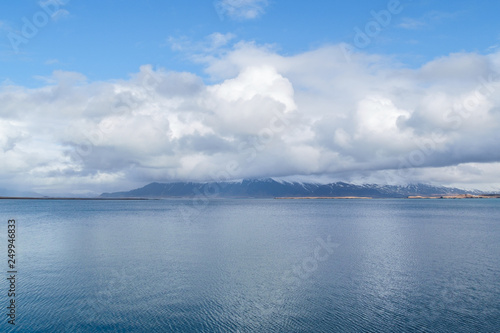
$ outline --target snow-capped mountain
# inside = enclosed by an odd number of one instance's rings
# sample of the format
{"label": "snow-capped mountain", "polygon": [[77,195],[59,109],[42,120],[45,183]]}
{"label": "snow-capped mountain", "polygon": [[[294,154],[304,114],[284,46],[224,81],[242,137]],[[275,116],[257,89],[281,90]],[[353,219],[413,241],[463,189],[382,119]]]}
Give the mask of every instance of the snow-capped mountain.
{"label": "snow-capped mountain", "polygon": [[202,183],[188,182],[154,183],[149,184],[141,188],[124,192],[104,193],[100,196],[105,198],[114,197],[118,198],[125,197],[160,198],[165,197],[194,197],[199,196],[222,197],[243,197],[262,198],[285,197],[325,197],[348,196],[382,198],[404,198],[410,196],[422,196],[464,194],[479,194],[479,191],[468,191],[455,188],[440,187],[422,184],[415,184],[402,186],[392,185],[380,185],[372,184],[358,185],[341,182],[324,184],[278,181],[271,178],[265,179],[247,179],[237,182],[210,182]]}

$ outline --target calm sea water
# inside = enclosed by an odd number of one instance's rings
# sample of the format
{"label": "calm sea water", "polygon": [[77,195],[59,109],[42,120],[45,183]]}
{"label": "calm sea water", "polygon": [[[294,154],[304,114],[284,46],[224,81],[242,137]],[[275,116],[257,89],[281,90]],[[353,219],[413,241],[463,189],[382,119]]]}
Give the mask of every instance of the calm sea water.
{"label": "calm sea water", "polygon": [[[0,201],[2,271],[7,276],[7,220],[14,217],[17,222],[17,323],[15,331],[7,322],[7,316],[2,313],[0,331],[39,332],[500,332],[500,200],[212,200],[207,203],[181,199],[149,201]],[[4,278],[0,290],[0,306],[6,314],[8,281]]]}

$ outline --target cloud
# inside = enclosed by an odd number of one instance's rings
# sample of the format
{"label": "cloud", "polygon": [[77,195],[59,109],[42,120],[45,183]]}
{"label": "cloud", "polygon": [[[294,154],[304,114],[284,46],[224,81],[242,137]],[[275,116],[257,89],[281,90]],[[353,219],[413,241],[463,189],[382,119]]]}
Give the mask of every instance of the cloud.
{"label": "cloud", "polygon": [[209,44],[209,50],[217,49],[221,47],[225,46],[232,40],[237,36],[235,34],[229,33],[224,34],[216,32],[208,36]]}
{"label": "cloud", "polygon": [[247,20],[254,19],[264,14],[264,10],[268,4],[268,0],[219,0],[215,2],[215,7],[220,17],[222,18],[226,16],[234,20]]}
{"label": "cloud", "polygon": [[431,11],[418,18],[414,18],[406,17],[402,18],[402,22],[398,26],[401,28],[409,30],[420,30],[432,27],[444,21],[449,20],[456,18],[462,14],[461,12],[455,12],[451,13],[449,12]]}
{"label": "cloud", "polygon": [[55,21],[57,21],[63,18],[70,16],[70,14],[68,10],[64,9],[61,9],[51,15],[51,18]]}
{"label": "cloud", "polygon": [[39,6],[46,12],[47,12],[54,21],[57,21],[63,18],[70,16],[70,14],[68,10],[62,8],[60,7],[66,6],[69,2],[71,0],[48,0],[44,1],[39,1]]}
{"label": "cloud", "polygon": [[49,59],[44,62],[45,65],[55,65],[60,63],[61,62],[57,59],[52,59],[54,58],[50,59]]}
{"label": "cloud", "polygon": [[418,30],[424,28],[428,26],[428,23],[423,20],[416,19],[412,18],[403,18],[401,23],[398,26],[405,29],[412,30]]}
{"label": "cloud", "polygon": [[170,36],[167,41],[170,46],[172,50],[186,53],[195,54],[202,54],[213,53],[216,51],[220,50],[229,45],[232,40],[237,37],[235,34],[229,33],[224,34],[217,32],[208,35],[203,41],[194,42],[185,36],[177,37]]}
{"label": "cloud", "polygon": [[385,183],[429,182],[455,186],[499,189],[500,135],[500,53],[489,54],[459,53],[436,59],[417,69],[406,69],[386,58],[362,53],[353,54],[349,63],[338,45],[328,46],[292,56],[283,56],[271,48],[241,41],[226,52],[205,57],[204,67],[215,83],[207,84],[197,75],[186,72],[173,72],[145,65],[126,80],[90,82],[83,74],[59,71],[44,80],[44,86],[34,89],[5,84],[0,89],[0,187],[12,187],[44,193],[65,192],[79,193],[112,191],[136,187],[152,181],[237,179],[252,177],[279,177]]}

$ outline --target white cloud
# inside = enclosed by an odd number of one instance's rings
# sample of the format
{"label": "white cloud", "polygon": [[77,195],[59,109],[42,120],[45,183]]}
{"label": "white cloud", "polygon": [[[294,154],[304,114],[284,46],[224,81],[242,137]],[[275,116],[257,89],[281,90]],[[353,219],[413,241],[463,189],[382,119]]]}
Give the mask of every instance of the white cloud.
{"label": "white cloud", "polygon": [[53,65],[58,64],[60,63],[58,59],[50,59],[46,60],[44,64],[47,65]]}
{"label": "white cloud", "polygon": [[413,30],[419,30],[429,28],[441,23],[444,21],[449,20],[456,18],[464,13],[461,12],[449,12],[431,11],[418,18],[414,18],[406,17],[402,18],[402,22],[398,26],[404,29]]}
{"label": "white cloud", "polygon": [[54,21],[57,21],[61,19],[69,16],[70,14],[68,10],[61,8],[64,6],[68,4],[69,0],[46,0],[44,1],[39,1],[39,5],[45,12],[49,14]]}
{"label": "white cloud", "polygon": [[210,44],[209,48],[210,50],[219,48],[227,45],[230,41],[236,37],[234,34],[230,33],[223,34],[217,32],[212,34],[208,37]]}
{"label": "white cloud", "polygon": [[428,26],[428,23],[421,19],[407,18],[403,18],[401,24],[400,22],[399,27],[410,30],[416,30],[424,28]]}
{"label": "white cloud", "polygon": [[436,59],[417,69],[404,69],[383,58],[357,52],[348,63],[339,47],[331,46],[292,56],[283,56],[270,48],[241,42],[225,53],[205,58],[206,70],[218,83],[207,84],[195,74],[164,71],[145,65],[127,80],[104,82],[89,82],[82,74],[58,71],[44,81],[44,87],[33,89],[4,84],[0,89],[0,187],[12,187],[48,193],[52,191],[81,193],[120,190],[156,181],[257,177],[306,177],[359,182],[369,181],[384,183],[429,182],[456,186],[500,189],[498,177],[500,125],[500,53],[485,55],[462,53]]}
{"label": "white cloud", "polygon": [[51,18],[55,21],[57,21],[63,18],[70,16],[70,14],[68,10],[64,9],[61,9],[51,15]]}
{"label": "white cloud", "polygon": [[205,39],[200,42],[193,42],[185,36],[177,37],[170,36],[167,40],[168,43],[172,49],[172,50],[195,54],[204,53],[202,54],[212,53],[218,50],[223,49],[237,36],[231,33],[224,34],[217,32],[215,32],[206,37]]}
{"label": "white cloud", "polygon": [[237,20],[247,20],[254,19],[264,14],[264,10],[268,4],[268,0],[219,0],[215,2],[215,7],[221,18],[227,16],[232,19]]}

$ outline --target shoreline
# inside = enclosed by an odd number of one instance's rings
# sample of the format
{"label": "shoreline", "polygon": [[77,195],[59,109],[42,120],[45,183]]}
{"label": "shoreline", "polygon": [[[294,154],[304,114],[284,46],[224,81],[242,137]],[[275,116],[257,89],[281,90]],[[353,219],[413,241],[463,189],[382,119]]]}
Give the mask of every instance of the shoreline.
{"label": "shoreline", "polygon": [[477,195],[465,194],[461,194],[459,195],[449,195],[427,196],[408,196],[408,199],[489,199],[500,198],[500,194],[493,194]]}
{"label": "shoreline", "polygon": [[67,197],[5,197],[1,196],[0,200],[78,200],[99,201],[110,201],[131,200],[156,200],[158,199],[148,198],[89,198]]}
{"label": "shoreline", "polygon": [[[444,195],[422,196],[417,195],[404,197],[369,197],[347,196],[323,197],[267,197],[267,199],[288,200],[350,200],[363,199],[361,200],[376,199],[500,199],[500,194],[470,195],[472,194],[461,194],[459,195]],[[173,199],[191,199],[194,197],[162,197],[158,198],[136,197],[109,198],[103,197],[88,198],[82,197],[18,197],[0,196],[0,200],[71,200],[94,201],[143,201],[150,200]],[[262,198],[250,197],[220,197],[212,199],[260,199]]]}
{"label": "shoreline", "polygon": [[347,196],[343,196],[339,197],[276,197],[273,199],[283,199],[287,200],[292,199],[374,199],[371,197],[365,197]]}

